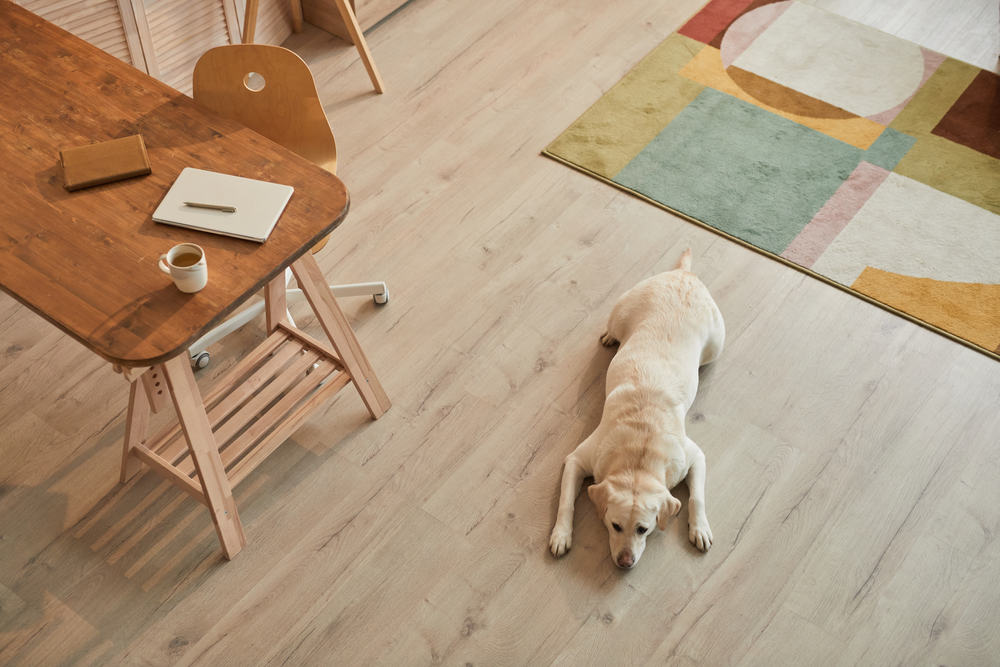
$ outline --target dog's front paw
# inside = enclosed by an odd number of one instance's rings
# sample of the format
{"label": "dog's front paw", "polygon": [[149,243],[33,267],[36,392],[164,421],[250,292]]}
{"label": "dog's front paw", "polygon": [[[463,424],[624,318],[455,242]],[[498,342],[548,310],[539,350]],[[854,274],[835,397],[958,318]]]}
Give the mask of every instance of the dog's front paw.
{"label": "dog's front paw", "polygon": [[713,540],[713,536],[707,518],[700,517],[689,524],[689,539],[696,548],[703,552],[707,552],[711,547]]}
{"label": "dog's front paw", "polygon": [[572,530],[557,525],[552,531],[549,544],[551,552],[555,557],[559,557],[563,555],[570,549],[572,542]]}
{"label": "dog's front paw", "polygon": [[606,347],[612,347],[618,344],[619,342],[616,338],[612,337],[609,333],[605,332],[600,338],[601,344]]}

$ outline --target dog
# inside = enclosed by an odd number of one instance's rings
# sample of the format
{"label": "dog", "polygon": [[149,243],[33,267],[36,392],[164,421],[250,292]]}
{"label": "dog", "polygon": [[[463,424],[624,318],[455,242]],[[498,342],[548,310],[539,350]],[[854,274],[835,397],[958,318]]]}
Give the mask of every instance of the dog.
{"label": "dog", "polygon": [[632,569],[645,550],[646,539],[654,527],[664,531],[670,518],[678,513],[682,504],[669,490],[685,479],[689,488],[689,539],[702,553],[710,549],[713,539],[705,508],[706,459],[701,449],[685,433],[685,419],[697,391],[700,366],[714,361],[721,353],[726,332],[721,312],[702,282],[691,271],[691,249],[685,250],[676,268],[640,282],[621,297],[612,310],[601,344],[619,347],[607,370],[606,399],[601,420],[595,431],[565,458],[557,516],[548,547],[556,558],[571,548],[575,498],[585,477],[594,477],[588,493],[609,533],[611,555],[618,568]]}

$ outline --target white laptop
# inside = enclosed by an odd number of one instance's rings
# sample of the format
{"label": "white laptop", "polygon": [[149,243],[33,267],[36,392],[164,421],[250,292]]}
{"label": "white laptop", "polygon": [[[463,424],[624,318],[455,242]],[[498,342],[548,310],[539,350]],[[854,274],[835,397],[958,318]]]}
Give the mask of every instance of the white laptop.
{"label": "white laptop", "polygon": [[269,236],[293,193],[294,187],[188,167],[183,169],[153,214],[152,219],[158,222],[260,242],[264,242]]}

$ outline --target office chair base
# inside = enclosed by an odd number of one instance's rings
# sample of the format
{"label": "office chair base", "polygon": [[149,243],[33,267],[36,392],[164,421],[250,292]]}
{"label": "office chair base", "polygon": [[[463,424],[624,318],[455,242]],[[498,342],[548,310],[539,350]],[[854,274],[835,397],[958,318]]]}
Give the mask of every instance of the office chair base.
{"label": "office chair base", "polygon": [[[260,300],[227,320],[198,339],[189,349],[190,362],[193,369],[201,369],[210,365],[211,355],[206,349],[262,314],[265,306],[264,301]],[[335,297],[371,296],[375,304],[383,305],[389,302],[389,289],[384,281],[329,286]],[[286,293],[287,302],[300,301],[305,298],[301,289],[288,289]],[[294,325],[294,321],[288,313],[288,320]]]}

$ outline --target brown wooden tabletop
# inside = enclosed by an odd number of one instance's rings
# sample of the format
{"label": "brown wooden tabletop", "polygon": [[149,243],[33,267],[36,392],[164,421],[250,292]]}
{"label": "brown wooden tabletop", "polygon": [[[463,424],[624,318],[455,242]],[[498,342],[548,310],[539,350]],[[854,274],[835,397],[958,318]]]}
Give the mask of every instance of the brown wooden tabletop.
{"label": "brown wooden tabletop", "polygon": [[[0,3],[0,287],[107,360],[126,366],[147,366],[175,357],[338,225],[347,212],[349,198],[345,186],[335,176],[248,129],[201,109],[188,97],[6,0]],[[269,239],[263,244],[154,223],[150,216],[180,171],[188,166],[291,185],[296,190]],[[143,135],[153,174],[73,192],[64,190],[59,150],[138,133]],[[156,265],[160,255],[178,242],[195,242],[205,249],[209,273],[208,286],[196,294],[182,294]]]}

